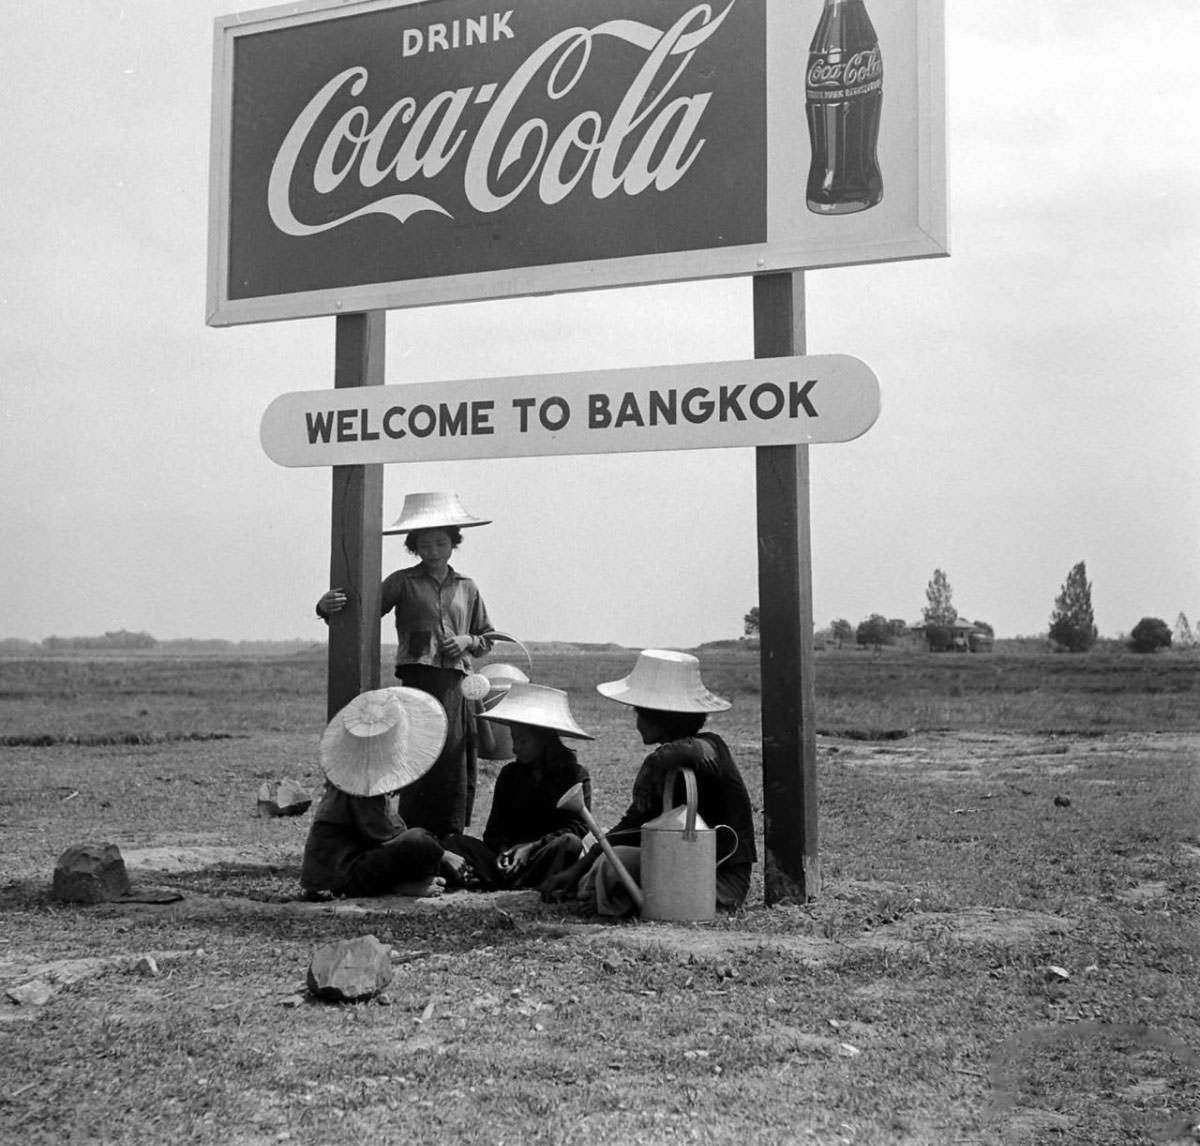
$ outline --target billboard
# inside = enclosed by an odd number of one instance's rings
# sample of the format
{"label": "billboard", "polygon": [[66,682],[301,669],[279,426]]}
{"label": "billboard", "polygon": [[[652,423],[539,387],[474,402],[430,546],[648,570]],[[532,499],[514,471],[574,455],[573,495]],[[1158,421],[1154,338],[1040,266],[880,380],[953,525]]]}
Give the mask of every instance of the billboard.
{"label": "billboard", "polygon": [[216,19],[215,34],[207,321],[216,325],[932,256],[946,254],[942,0],[510,0],[508,6],[474,0],[315,0]]}

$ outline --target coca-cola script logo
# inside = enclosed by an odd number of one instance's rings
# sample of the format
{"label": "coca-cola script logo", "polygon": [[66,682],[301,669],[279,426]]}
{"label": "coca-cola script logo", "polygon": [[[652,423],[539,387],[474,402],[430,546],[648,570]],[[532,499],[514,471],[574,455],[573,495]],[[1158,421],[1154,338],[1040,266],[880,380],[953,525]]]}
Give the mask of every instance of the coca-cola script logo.
{"label": "coca-cola script logo", "polygon": [[[313,236],[367,215],[386,215],[403,225],[421,211],[452,217],[451,209],[433,194],[393,189],[435,178],[455,165],[467,203],[480,214],[497,213],[525,195],[551,207],[578,191],[601,201],[620,193],[635,197],[651,188],[662,192],[679,183],[708,143],[701,130],[712,91],[671,95],[700,47],[717,32],[737,0],[731,0],[719,14],[708,4],[697,4],[664,30],[628,18],[562,30],[536,47],[507,80],[441,91],[423,100],[405,94],[376,117],[360,98],[367,94],[373,77],[366,66],[351,66],[337,73],[314,94],[287,132],[271,166],[267,195],[270,220],[287,236]],[[645,59],[608,122],[596,109],[585,109],[556,129],[528,105],[533,98],[539,110],[570,95],[591,66],[597,42],[606,36],[621,40],[645,52]],[[311,223],[298,216],[292,196],[302,182],[304,193],[326,196],[348,184],[363,192],[366,202],[331,219]],[[319,141],[315,164],[302,174],[297,163],[302,153]],[[480,122],[470,122],[470,111],[487,108]],[[514,35],[507,20],[501,34]]]}
{"label": "coca-cola script logo", "polygon": [[852,88],[867,92],[881,86],[883,68],[880,48],[876,45],[871,49],[854,53],[842,59],[843,53],[814,54],[810,59],[806,80],[806,85],[810,98],[820,98],[834,92],[842,95]]}
{"label": "coca-cola script logo", "polygon": [[289,21],[234,38],[229,89],[228,296],[233,299],[545,267],[766,242],[766,0],[528,0],[490,9],[486,0],[381,0],[369,6],[333,6],[319,19]]}

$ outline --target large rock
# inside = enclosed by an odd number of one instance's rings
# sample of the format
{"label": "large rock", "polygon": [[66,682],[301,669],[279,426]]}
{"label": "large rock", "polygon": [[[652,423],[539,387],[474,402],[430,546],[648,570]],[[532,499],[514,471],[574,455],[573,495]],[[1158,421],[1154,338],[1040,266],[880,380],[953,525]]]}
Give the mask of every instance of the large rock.
{"label": "large rock", "polygon": [[123,858],[117,846],[112,843],[72,845],[58,859],[53,875],[52,898],[65,902],[96,903],[120,899],[130,892],[131,886]]}
{"label": "large rock", "polygon": [[389,948],[380,943],[374,935],[367,935],[355,939],[343,940],[321,946],[314,951],[307,974],[308,989],[317,997],[337,1001],[351,1002],[370,998],[382,991],[392,981],[393,973]]}
{"label": "large rock", "polygon": [[311,806],[312,798],[308,792],[299,785],[289,780],[264,782],[259,788],[257,800],[258,812],[261,817],[280,817],[301,815]]}

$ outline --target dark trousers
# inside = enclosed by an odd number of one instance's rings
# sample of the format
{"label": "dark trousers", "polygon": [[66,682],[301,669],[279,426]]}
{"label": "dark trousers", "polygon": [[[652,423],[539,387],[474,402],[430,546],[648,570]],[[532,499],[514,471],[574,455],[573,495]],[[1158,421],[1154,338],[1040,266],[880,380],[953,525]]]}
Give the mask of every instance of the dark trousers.
{"label": "dark trousers", "polygon": [[547,842],[530,856],[530,861],[517,873],[506,873],[499,868],[496,854],[479,839],[462,835],[452,835],[444,841],[446,849],[467,859],[485,890],[538,888],[550,878],[573,864],[582,855],[582,841],[573,834],[565,833]]}
{"label": "dark trousers", "polygon": [[462,832],[471,821],[477,778],[477,763],[472,702],[467,702],[460,691],[464,676],[460,671],[423,665],[403,665],[396,668],[396,676],[402,686],[418,689],[433,696],[441,703],[447,714],[447,732],[444,747],[433,767],[418,780],[401,791],[399,797],[399,812],[407,825],[426,829],[439,838]]}
{"label": "dark trousers", "polygon": [[428,880],[438,873],[444,850],[436,838],[424,829],[416,828],[405,831],[387,843],[363,853],[354,863],[349,881],[341,893],[352,898],[392,894],[401,885]]}

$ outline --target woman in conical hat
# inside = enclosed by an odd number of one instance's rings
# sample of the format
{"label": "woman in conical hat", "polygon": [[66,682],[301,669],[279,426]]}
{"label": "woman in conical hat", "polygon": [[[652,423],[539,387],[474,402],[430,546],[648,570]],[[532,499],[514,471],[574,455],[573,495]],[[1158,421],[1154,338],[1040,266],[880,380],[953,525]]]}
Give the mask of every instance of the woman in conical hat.
{"label": "woman in conical hat", "polygon": [[[474,720],[475,704],[463,695],[462,684],[471,670],[471,658],[490,651],[492,626],[476,583],[450,566],[449,559],[462,540],[462,530],[490,523],[467,513],[455,493],[441,492],[406,494],[401,516],[383,534],[405,534],[405,548],[420,560],[417,564],[391,573],[382,583],[380,597],[381,616],[394,611],[397,638],[396,679],[403,685],[426,692],[440,700],[449,718],[443,754],[423,778],[401,792],[400,810],[409,825],[425,828],[440,838],[463,831],[471,820],[477,773]],[[327,591],[316,605],[317,614],[327,622],[346,607],[349,598],[342,588]]]}
{"label": "woman in conical hat", "polygon": [[445,840],[447,850],[465,857],[482,888],[540,888],[544,882],[576,861],[582,853],[582,840],[589,828],[579,816],[556,807],[561,796],[576,783],[584,784],[584,799],[590,808],[591,790],[590,776],[563,739],[593,739],[573,719],[565,691],[538,684],[516,681],[493,707],[479,718],[510,728],[515,759],[503,766],[495,783],[490,814],[481,840],[461,834]]}
{"label": "woman in conical hat", "polygon": [[[725,741],[715,733],[702,730],[710,714],[730,709],[730,702],[710,692],[701,679],[699,660],[690,654],[668,650],[642,650],[629,676],[597,685],[599,694],[634,709],[636,726],[644,744],[657,746],[644,760],[634,782],[630,804],[618,823],[605,836],[635,880],[640,872],[640,827],[661,813],[664,781],[673,769],[690,768],[696,777],[698,814],[708,824],[727,824],[737,832],[737,850],[717,869],[717,907],[733,911],[745,901],[756,856],[753,812],[746,785]],[[634,908],[612,866],[598,845],[543,887],[543,898],[556,899],[578,895],[594,896],[597,910],[603,914],[625,914]],[[681,777],[673,797],[676,804],[687,802]]]}
{"label": "woman in conical hat", "polygon": [[346,705],[329,723],[320,743],[321,762],[326,778],[325,791],[314,814],[303,857],[300,883],[310,899],[324,896],[439,895],[456,866],[448,862],[440,842],[427,830],[408,827],[399,811],[399,793],[419,780],[439,758],[447,726],[446,714],[436,699],[414,688],[395,687],[365,692]]}

